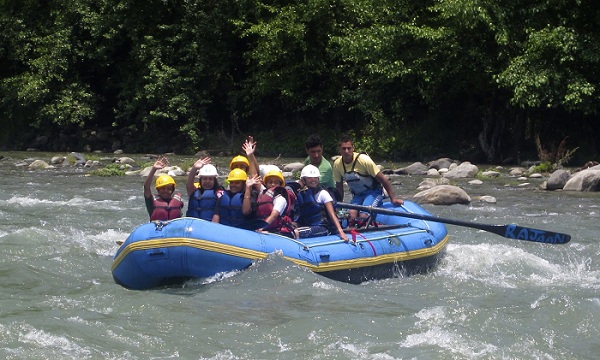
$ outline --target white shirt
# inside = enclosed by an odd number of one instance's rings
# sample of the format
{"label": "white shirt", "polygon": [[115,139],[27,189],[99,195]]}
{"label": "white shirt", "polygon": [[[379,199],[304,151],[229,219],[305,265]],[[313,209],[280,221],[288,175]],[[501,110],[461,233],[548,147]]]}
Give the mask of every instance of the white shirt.
{"label": "white shirt", "polygon": [[273,204],[274,210],[278,211],[280,215],[284,213],[287,206],[287,200],[281,195],[276,195],[273,200]]}
{"label": "white shirt", "polygon": [[[283,215],[287,206],[287,200],[286,200],[281,194],[277,195],[273,198],[273,208],[278,211],[280,215]],[[263,185],[261,185],[261,192],[264,192],[267,188]]]}
{"label": "white shirt", "polygon": [[321,190],[317,195],[316,199],[315,200],[317,203],[318,204],[322,205],[329,202],[333,202],[333,199],[330,193],[326,190]]}

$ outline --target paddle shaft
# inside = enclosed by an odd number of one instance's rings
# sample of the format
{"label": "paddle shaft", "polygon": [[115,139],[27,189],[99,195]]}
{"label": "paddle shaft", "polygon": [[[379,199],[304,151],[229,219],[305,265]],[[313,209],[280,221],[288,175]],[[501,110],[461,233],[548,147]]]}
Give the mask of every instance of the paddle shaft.
{"label": "paddle shaft", "polygon": [[365,206],[339,202],[334,206],[339,207],[353,209],[376,214],[384,214],[435,222],[473,228],[489,232],[511,239],[554,244],[564,244],[570,242],[571,235],[542,230],[524,227],[513,224],[501,225],[496,225],[484,224],[438,217],[424,214],[406,213],[384,208]]}

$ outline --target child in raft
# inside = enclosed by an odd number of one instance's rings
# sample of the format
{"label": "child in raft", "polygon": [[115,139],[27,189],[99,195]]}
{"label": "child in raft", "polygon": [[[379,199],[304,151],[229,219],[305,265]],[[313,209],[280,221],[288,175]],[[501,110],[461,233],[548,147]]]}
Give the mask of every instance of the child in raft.
{"label": "child in raft", "polygon": [[290,216],[293,199],[290,199],[290,192],[284,187],[285,181],[280,170],[272,170],[263,176],[263,182],[264,188],[257,197],[256,214],[256,218],[265,221],[265,226],[255,231],[261,232],[265,231],[276,232],[289,237],[294,237],[292,222]]}
{"label": "child in raft", "polygon": [[330,235],[336,231],[341,240],[348,241],[348,237],[344,232],[336,215],[333,204],[333,198],[329,192],[320,185],[320,171],[315,165],[307,165],[302,170],[299,182],[302,187],[297,194],[298,217],[297,222],[299,227],[295,230],[297,238],[301,238]]}
{"label": "child in raft", "polygon": [[256,181],[252,180],[250,186],[247,187],[248,179],[246,172],[239,168],[234,168],[229,172],[227,179],[229,183],[229,189],[225,190],[217,203],[216,215],[218,220],[221,224],[233,226],[239,226],[249,219],[252,212],[251,201],[252,189],[252,185]]}
{"label": "child in raft", "polygon": [[[219,222],[219,217],[215,213],[218,198],[222,196],[223,190],[219,185],[217,179],[218,173],[216,167],[210,163],[211,159],[208,157],[196,161],[189,172],[186,187],[187,192],[189,199],[186,216],[190,217],[194,217],[214,222]],[[195,182],[196,173],[198,173],[199,179],[199,186]]]}
{"label": "child in raft", "polygon": [[169,164],[167,157],[158,157],[151,169],[144,183],[144,195],[146,207],[151,221],[159,220],[163,221],[170,220],[181,217],[184,204],[181,197],[181,194],[175,191],[176,184],[174,179],[170,176],[166,174],[162,174],[156,179],[155,186],[158,194],[152,194],[151,187],[152,180],[156,171],[162,169]]}

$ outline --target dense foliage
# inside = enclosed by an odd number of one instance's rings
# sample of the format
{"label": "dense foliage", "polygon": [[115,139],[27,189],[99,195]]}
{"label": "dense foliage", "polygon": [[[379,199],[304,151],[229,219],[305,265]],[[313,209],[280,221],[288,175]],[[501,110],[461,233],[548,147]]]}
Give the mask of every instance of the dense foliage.
{"label": "dense foliage", "polygon": [[354,133],[359,149],[394,158],[420,159],[443,155],[497,162],[536,152],[536,138],[548,149],[568,138],[570,148],[578,147],[580,156],[596,156],[600,153],[598,111],[600,92],[600,11],[592,0],[422,0],[38,0],[0,0],[0,139],[5,148],[40,147],[49,150],[116,149],[131,151],[165,151],[192,152],[200,148],[238,149],[240,134],[258,134],[264,152],[294,155],[302,152],[303,137],[317,131],[334,147],[339,132]]}

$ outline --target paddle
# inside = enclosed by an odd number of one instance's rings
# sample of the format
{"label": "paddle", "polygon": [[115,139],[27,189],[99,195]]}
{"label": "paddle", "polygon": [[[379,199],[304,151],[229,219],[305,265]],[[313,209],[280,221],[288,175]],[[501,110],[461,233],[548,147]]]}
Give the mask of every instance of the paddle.
{"label": "paddle", "polygon": [[542,230],[524,227],[513,224],[503,225],[491,225],[443,218],[423,214],[407,213],[397,211],[390,209],[338,202],[335,206],[337,207],[354,209],[371,213],[377,213],[404,217],[435,222],[467,227],[474,228],[489,232],[511,239],[554,244],[564,244],[570,242],[571,236],[567,234],[558,233]]}

